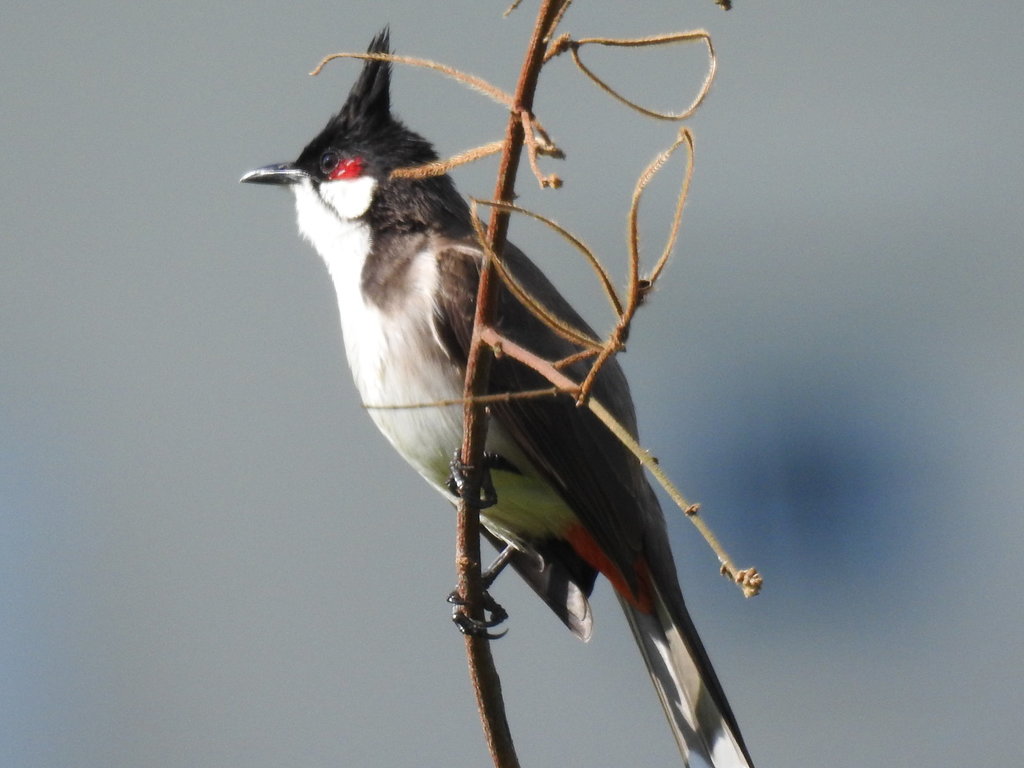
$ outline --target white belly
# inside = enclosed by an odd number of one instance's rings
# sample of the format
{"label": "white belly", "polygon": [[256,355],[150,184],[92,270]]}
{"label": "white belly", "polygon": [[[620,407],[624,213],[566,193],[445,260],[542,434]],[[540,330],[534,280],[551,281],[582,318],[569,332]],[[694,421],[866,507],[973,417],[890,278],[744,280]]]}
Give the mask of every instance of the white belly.
{"label": "white belly", "polygon": [[[376,425],[399,452],[413,467],[436,486],[442,486],[449,474],[449,461],[461,442],[463,408],[457,403],[462,394],[462,375],[456,367],[435,354],[424,364],[424,349],[438,350],[438,343],[433,336],[432,303],[427,292],[415,294],[402,304],[400,312],[386,313],[363,300],[358,281],[343,278],[332,271],[336,288],[347,358],[363,403]],[[433,259],[425,254],[413,266],[432,285]]]}

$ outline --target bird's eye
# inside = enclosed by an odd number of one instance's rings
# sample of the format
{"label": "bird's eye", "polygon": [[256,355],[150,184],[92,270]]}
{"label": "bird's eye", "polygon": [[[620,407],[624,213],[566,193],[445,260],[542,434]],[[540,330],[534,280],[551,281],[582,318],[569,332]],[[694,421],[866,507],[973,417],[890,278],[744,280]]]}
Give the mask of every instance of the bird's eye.
{"label": "bird's eye", "polygon": [[321,156],[320,163],[320,169],[324,175],[329,176],[335,169],[339,163],[340,157],[338,153],[334,151],[327,151]]}

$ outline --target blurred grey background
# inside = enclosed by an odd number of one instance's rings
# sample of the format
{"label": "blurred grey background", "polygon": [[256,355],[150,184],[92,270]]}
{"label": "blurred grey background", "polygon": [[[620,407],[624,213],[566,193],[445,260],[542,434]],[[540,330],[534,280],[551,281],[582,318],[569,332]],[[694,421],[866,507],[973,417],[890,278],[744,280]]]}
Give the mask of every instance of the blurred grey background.
{"label": "blurred grey background", "polygon": [[[360,409],[344,363],[331,284],[315,253],[296,236],[290,195],[236,184],[247,168],[292,158],[340,104],[360,65],[339,61],[315,79],[306,74],[324,53],[361,49],[386,21],[398,52],[440,59],[511,89],[536,7],[531,2],[503,21],[501,3],[411,1],[382,3],[9,3],[0,32],[3,168],[0,273],[0,765],[26,767],[487,766],[462,652],[443,599],[453,583],[453,515],[391,452]],[[726,15],[709,0],[634,4],[577,1],[563,27],[578,36],[710,28],[721,59],[715,90],[696,118],[697,172],[677,254],[624,355],[641,412],[642,438],[705,513],[740,565],[756,564],[768,580],[762,596],[745,602],[683,518],[669,512],[686,595],[760,767],[1020,765],[1024,759],[1024,607],[1020,587],[1024,518],[1022,108],[1024,4],[1012,2],[743,2]],[[608,585],[598,586],[594,641],[580,645],[513,577],[495,587],[512,616],[509,635],[495,647],[524,766],[674,765],[679,759]],[[540,192],[524,173],[522,203],[546,211],[621,265],[625,207],[634,178],[675,129],[639,118],[603,96],[564,59],[545,71],[536,112],[568,154],[563,192]],[[435,75],[399,68],[393,97],[399,115],[449,154],[502,135],[502,109]],[[588,61],[626,89],[666,108],[687,102],[700,81],[705,54],[697,45],[652,54],[586,50]],[[513,234],[604,330],[613,321],[579,259],[538,226],[516,221]],[[668,168],[642,209],[647,257],[659,250],[681,164]],[[486,162],[456,177],[464,192],[489,197],[495,164]]]}

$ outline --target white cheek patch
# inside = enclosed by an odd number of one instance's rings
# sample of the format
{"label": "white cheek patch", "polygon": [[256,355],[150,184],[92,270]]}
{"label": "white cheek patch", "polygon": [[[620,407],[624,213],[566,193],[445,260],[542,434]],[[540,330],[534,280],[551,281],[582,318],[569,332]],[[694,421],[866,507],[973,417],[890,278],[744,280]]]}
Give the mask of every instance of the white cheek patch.
{"label": "white cheek patch", "polygon": [[355,219],[366,213],[372,201],[377,184],[376,180],[369,176],[363,176],[358,179],[327,181],[320,184],[319,190],[322,197],[337,213],[342,219]]}

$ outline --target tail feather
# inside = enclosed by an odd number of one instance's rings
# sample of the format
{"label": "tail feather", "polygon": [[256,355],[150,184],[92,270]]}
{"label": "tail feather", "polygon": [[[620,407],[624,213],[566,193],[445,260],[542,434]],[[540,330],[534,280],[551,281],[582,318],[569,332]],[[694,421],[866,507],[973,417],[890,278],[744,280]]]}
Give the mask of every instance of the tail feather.
{"label": "tail feather", "polygon": [[648,669],[685,764],[689,765],[689,755],[694,752],[714,768],[754,768],[705,652],[687,616],[681,622],[675,619],[659,592],[655,591],[655,611],[645,614],[620,596],[620,601]]}

